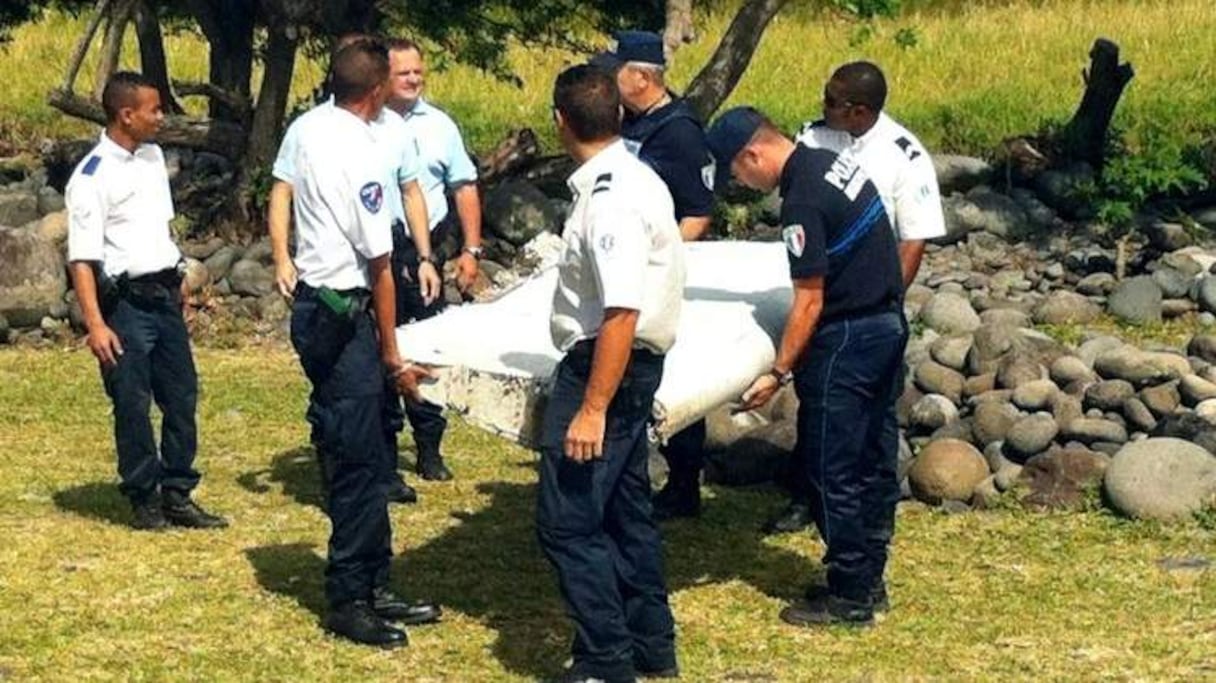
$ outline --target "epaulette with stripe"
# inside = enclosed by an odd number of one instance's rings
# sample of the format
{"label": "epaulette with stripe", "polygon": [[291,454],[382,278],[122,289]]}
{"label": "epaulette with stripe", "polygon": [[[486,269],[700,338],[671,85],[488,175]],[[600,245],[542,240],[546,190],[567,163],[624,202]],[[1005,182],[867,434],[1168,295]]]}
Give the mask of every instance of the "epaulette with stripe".
{"label": "epaulette with stripe", "polygon": [[94,155],[88,159],[81,170],[82,175],[92,176],[100,165],[101,159],[100,155]]}
{"label": "epaulette with stripe", "polygon": [[596,178],[594,182],[591,194],[594,195],[602,191],[606,191],[610,188],[612,177],[612,173],[603,173]]}

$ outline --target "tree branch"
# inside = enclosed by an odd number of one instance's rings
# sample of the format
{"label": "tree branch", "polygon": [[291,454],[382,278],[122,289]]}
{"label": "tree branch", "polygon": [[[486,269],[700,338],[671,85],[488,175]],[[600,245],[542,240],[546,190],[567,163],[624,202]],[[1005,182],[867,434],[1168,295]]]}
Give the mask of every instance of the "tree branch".
{"label": "tree branch", "polygon": [[109,6],[110,0],[98,0],[95,10],[68,63],[62,89],[68,92],[73,92],[75,81],[81,68],[89,47],[100,26]]}
{"label": "tree branch", "polygon": [[163,38],[158,17],[147,0],[139,0],[135,15],[135,23],[138,40],[142,70],[145,76],[155,83],[160,93],[162,108],[167,114],[183,114],[184,110],[175,99],[169,82],[167,62],[164,47]]}
{"label": "tree branch", "polygon": [[100,61],[95,80],[94,98],[100,99],[106,83],[112,74],[117,70],[126,28],[131,19],[135,9],[136,0],[116,0],[109,8],[109,18]]}
{"label": "tree branch", "polygon": [[252,111],[252,106],[248,99],[237,93],[225,89],[211,83],[192,82],[173,80],[171,82],[174,89],[183,97],[192,96],[203,96],[220,102],[226,107],[239,113],[240,120],[244,121],[250,118]]}
{"label": "tree branch", "polygon": [[730,94],[747,68],[767,25],[785,4],[787,0],[748,0],[739,10],[711,58],[691,82],[684,96],[705,121],[717,110]]}

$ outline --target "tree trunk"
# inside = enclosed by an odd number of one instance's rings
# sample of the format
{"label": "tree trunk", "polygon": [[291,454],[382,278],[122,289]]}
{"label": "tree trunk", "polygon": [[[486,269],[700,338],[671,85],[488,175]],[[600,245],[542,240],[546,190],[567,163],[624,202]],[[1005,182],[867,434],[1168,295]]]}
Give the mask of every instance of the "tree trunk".
{"label": "tree trunk", "polygon": [[695,28],[693,23],[692,6],[692,0],[666,0],[665,23],[663,38],[665,56],[670,64],[674,54],[681,45],[692,41],[695,37]]}
{"label": "tree trunk", "polygon": [[[254,33],[256,12],[255,3],[250,0],[189,0],[188,8],[199,24],[209,44],[209,82],[225,91],[232,93],[246,100],[250,99],[252,70],[254,55]],[[223,101],[212,98],[209,108],[210,118],[231,121],[239,121],[243,113],[235,110]]]}
{"label": "tree trunk", "polygon": [[786,3],[786,0],[748,0],[740,8],[713,55],[688,86],[685,97],[702,118],[706,121],[717,110],[733,90],[747,68],[767,25]]}
{"label": "tree trunk", "polygon": [[176,100],[170,85],[164,45],[159,20],[154,10],[146,0],[140,0],[136,13],[136,26],[143,74],[155,83],[160,93],[162,108],[166,114],[183,114],[184,110]]}
{"label": "tree trunk", "polygon": [[250,136],[246,150],[244,167],[248,170],[255,170],[269,164],[273,159],[278,145],[292,80],[299,33],[295,26],[284,23],[277,23],[268,29],[268,38],[264,58],[265,68],[250,129]]}
{"label": "tree trunk", "polygon": [[75,82],[89,47],[100,26],[110,4],[110,0],[98,0],[94,12],[87,25],[84,33],[78,41],[75,49],[68,63],[63,84],[61,88],[65,91],[70,92],[74,90]]}
{"label": "tree trunk", "polygon": [[1086,161],[1097,170],[1103,166],[1105,146],[1114,111],[1125,88],[1135,74],[1129,63],[1119,64],[1119,46],[1108,40],[1099,38],[1094,43],[1089,54],[1091,59],[1090,69],[1083,72],[1086,88],[1080,104],[1072,119],[1064,129],[1062,139],[1064,153],[1068,158]]}
{"label": "tree trunk", "polygon": [[102,53],[95,79],[94,98],[100,101],[105,86],[111,75],[117,70],[127,25],[130,21],[135,10],[136,0],[116,0],[109,5],[108,23],[102,49]]}

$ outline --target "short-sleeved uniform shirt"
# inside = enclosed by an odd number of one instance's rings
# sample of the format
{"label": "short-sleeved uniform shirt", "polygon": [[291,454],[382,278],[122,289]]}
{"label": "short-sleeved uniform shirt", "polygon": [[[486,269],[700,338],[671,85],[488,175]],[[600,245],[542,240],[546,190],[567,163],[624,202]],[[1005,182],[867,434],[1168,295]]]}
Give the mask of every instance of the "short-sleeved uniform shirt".
{"label": "short-sleeved uniform shirt", "polygon": [[[371,124],[372,130],[378,142],[376,157],[385,174],[385,203],[393,220],[404,222],[405,218],[403,199],[400,186],[419,177],[420,167],[412,135],[398,116],[386,109],[382,109],[381,113]],[[305,135],[316,120],[324,121],[327,113],[331,112],[335,107],[332,98],[301,115],[290,125],[285,133],[273,166],[272,173],[276,179],[293,184],[295,173],[294,162],[300,138]],[[311,135],[326,135],[323,126]]]}
{"label": "short-sleeved uniform shirt", "polygon": [[643,115],[626,117],[622,127],[622,135],[628,148],[655,171],[667,186],[672,196],[677,221],[687,217],[703,217],[712,215],[714,200],[713,186],[714,174],[714,162],[707,145],[703,126],[684,99],[673,97],[671,102]]}
{"label": "short-sleeved uniform shirt", "polygon": [[169,182],[162,151],[156,144],[142,143],[132,153],[115,143],[103,131],[98,143],[75,168],[66,188],[65,201],[68,213],[68,260],[99,262],[105,274],[111,277],[126,275],[134,277],[174,268],[182,255],[172,240],[169,227],[174,211]]}
{"label": "short-sleeved uniform shirt", "polygon": [[885,113],[881,112],[875,125],[862,136],[855,138],[846,131],[833,130],[821,121],[805,124],[797,138],[798,142],[812,148],[821,148],[836,152],[850,150],[874,183],[900,240],[925,240],[945,236],[946,230],[936,173],[930,156],[915,136]]}
{"label": "short-sleeved uniform shirt", "polygon": [[421,161],[419,179],[427,207],[429,225],[432,230],[446,217],[448,210],[446,190],[477,181],[477,170],[467,152],[459,129],[450,116],[440,109],[420,98],[411,109],[403,113],[402,117],[416,147],[415,152]]}
{"label": "short-sleeved uniform shirt", "polygon": [[824,276],[824,306],[820,321],[826,322],[880,311],[898,302],[903,290],[895,238],[877,190],[848,150],[840,154],[798,145],[783,169],[780,182],[782,228],[792,279]]}
{"label": "short-sleeved uniform shirt", "polygon": [[[296,141],[292,162],[293,210],[297,232],[296,262],[299,278],[314,289],[325,286],[338,290],[370,287],[367,262],[391,252],[391,212],[386,205],[385,170],[365,161],[377,157],[381,141],[372,126],[345,109],[333,105],[314,116]],[[315,124],[324,134],[313,134],[311,128]]]}
{"label": "short-sleeved uniform shirt", "polygon": [[605,308],[620,308],[639,311],[634,345],[664,354],[674,343],[683,296],[686,269],[678,225],[674,221],[671,197],[661,179],[617,141],[581,165],[567,180],[574,199],[563,233],[565,248],[559,264],[550,325],[553,343],[560,351],[567,351],[579,341],[596,337],[603,322]]}

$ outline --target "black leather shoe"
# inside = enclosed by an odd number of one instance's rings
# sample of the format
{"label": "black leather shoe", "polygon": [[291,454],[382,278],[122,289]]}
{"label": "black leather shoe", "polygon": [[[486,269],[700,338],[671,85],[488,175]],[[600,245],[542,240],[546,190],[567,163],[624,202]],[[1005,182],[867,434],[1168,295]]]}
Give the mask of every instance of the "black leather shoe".
{"label": "black leather shoe", "polygon": [[375,614],[367,601],[354,601],[330,610],[323,620],[323,629],[335,635],[362,644],[376,646],[387,649],[401,647],[408,644],[408,638],[405,632],[388,624]]}
{"label": "black leather shoe", "polygon": [[388,502],[393,503],[411,504],[416,503],[418,498],[416,490],[404,481],[399,474],[394,474],[395,481],[389,484],[387,495]]}
{"label": "black leather shoe", "polygon": [[777,514],[766,522],[763,528],[763,532],[769,535],[798,532],[807,528],[812,525],[813,521],[809,504],[797,502],[791,502]]}
{"label": "black leather shoe", "polygon": [[442,612],[441,608],[435,604],[423,602],[410,604],[387,588],[375,588],[373,592],[372,609],[378,617],[387,621],[399,622],[405,625],[418,625],[434,623],[440,619]]}
{"label": "black leather shoe", "polygon": [[[884,613],[890,611],[890,604],[885,582],[884,580],[877,585],[871,593],[873,605],[873,611],[876,613]],[[806,591],[805,596],[808,601],[814,601],[822,599],[828,595],[828,587],[821,584],[816,584],[809,587]]]}
{"label": "black leather shoe", "polygon": [[448,481],[453,478],[453,474],[445,465],[442,455],[436,453],[432,455],[419,455],[417,463],[417,473],[423,479],[429,481]]}
{"label": "black leather shoe", "polygon": [[680,674],[678,666],[673,666],[659,669],[647,669],[635,667],[638,677],[645,679],[675,679],[679,678]]}
{"label": "black leather shoe", "polygon": [[814,627],[834,625],[841,625],[853,627],[865,627],[872,626],[874,622],[874,612],[870,604],[848,600],[826,593],[814,600],[799,601],[783,609],[779,617],[788,624],[805,627]]}
{"label": "black leather shoe", "polygon": [[700,515],[701,503],[699,485],[693,484],[673,483],[670,479],[660,491],[652,496],[653,516],[654,520],[659,522],[680,518],[695,518]]}
{"label": "black leather shoe", "polygon": [[158,531],[167,528],[168,522],[165,518],[159,498],[154,497],[148,500],[132,505],[134,518],[131,523],[132,528],[139,530]]}
{"label": "black leather shoe", "polygon": [[224,528],[229,525],[228,521],[222,517],[209,513],[203,509],[186,494],[170,491],[166,491],[163,498],[162,505],[163,514],[168,523],[174,526],[190,528]]}

